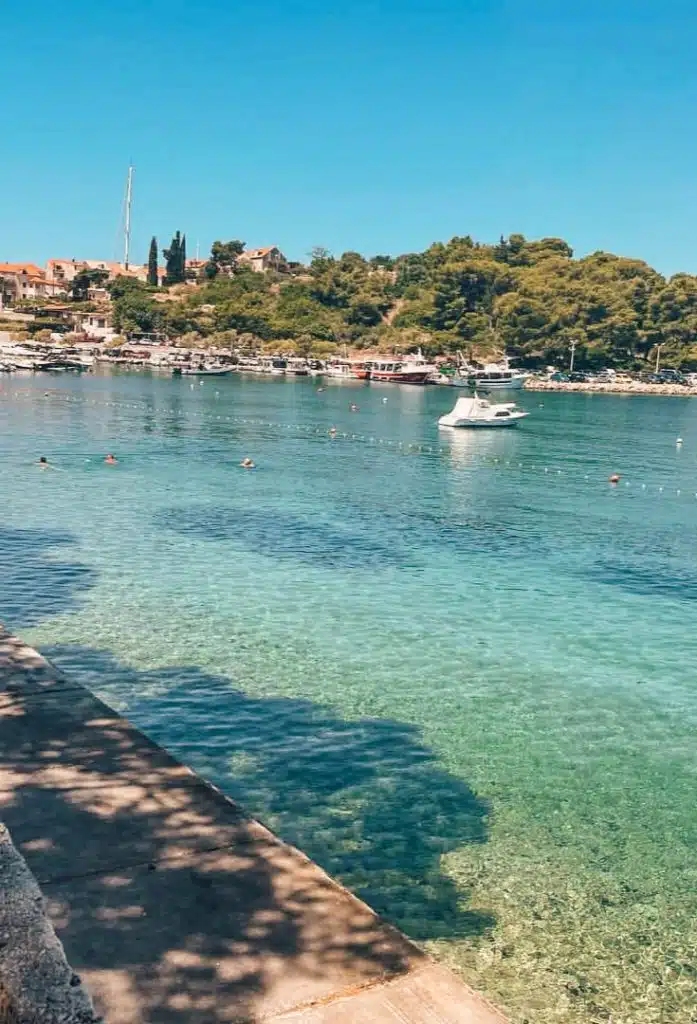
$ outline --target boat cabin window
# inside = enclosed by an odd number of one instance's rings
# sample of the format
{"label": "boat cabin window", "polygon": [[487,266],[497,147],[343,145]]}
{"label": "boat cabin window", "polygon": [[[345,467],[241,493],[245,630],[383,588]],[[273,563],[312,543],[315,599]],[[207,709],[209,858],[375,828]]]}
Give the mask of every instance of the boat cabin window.
{"label": "boat cabin window", "polygon": [[495,413],[495,418],[505,418],[510,416],[510,411],[508,410],[504,410]]}

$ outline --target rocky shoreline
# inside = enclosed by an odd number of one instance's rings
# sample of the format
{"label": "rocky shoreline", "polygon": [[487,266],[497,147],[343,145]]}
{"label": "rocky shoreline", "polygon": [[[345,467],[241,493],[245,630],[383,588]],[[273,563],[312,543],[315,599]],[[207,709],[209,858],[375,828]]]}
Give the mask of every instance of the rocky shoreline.
{"label": "rocky shoreline", "polygon": [[533,392],[564,392],[635,395],[661,395],[677,397],[692,397],[697,396],[697,387],[666,383],[651,383],[628,380],[613,382],[596,383],[592,382],[572,382],[550,381],[535,379],[528,379],[525,384],[525,390]]}

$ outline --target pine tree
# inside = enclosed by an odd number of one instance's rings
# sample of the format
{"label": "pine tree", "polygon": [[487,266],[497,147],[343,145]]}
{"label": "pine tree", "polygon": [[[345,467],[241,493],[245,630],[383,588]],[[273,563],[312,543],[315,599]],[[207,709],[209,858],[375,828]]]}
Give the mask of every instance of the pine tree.
{"label": "pine tree", "polygon": [[157,240],[154,235],[150,244],[148,263],[147,283],[154,287],[158,287],[158,253]]}

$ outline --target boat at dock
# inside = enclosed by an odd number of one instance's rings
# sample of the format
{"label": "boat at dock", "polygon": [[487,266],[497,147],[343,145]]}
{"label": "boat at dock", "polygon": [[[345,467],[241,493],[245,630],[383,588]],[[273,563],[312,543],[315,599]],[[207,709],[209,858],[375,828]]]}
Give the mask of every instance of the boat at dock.
{"label": "boat at dock", "polygon": [[371,360],[369,364],[369,377],[371,381],[423,385],[427,383],[429,379],[436,371],[436,366],[427,362],[419,351],[416,355],[412,355],[401,358]]}
{"label": "boat at dock", "polygon": [[286,375],[293,376],[309,376],[309,369],[307,361],[301,358],[289,358],[287,361],[287,365],[285,371]]}
{"label": "boat at dock", "polygon": [[279,376],[285,374],[288,366],[288,362],[285,358],[277,356],[271,357],[264,357],[260,360],[258,372],[271,375]]}
{"label": "boat at dock", "polygon": [[369,379],[370,373],[370,363],[365,360],[353,360],[345,359],[343,360],[335,360],[327,364],[323,372],[326,377],[348,381],[355,380],[365,380]]}
{"label": "boat at dock", "polygon": [[235,367],[219,365],[205,365],[198,367],[183,367],[174,369],[172,374],[179,374],[183,376],[221,376],[231,374]]}
{"label": "boat at dock", "polygon": [[518,390],[522,388],[529,375],[524,371],[511,368],[508,357],[504,356],[501,362],[486,364],[481,368],[470,367],[466,370],[460,369],[454,381],[456,386],[466,386],[477,389],[488,390]]}
{"label": "boat at dock", "polygon": [[475,392],[474,396],[463,396],[458,398],[452,411],[438,419],[438,427],[466,428],[493,428],[512,427],[530,414],[517,408],[515,403],[492,403],[485,399],[479,397]]}

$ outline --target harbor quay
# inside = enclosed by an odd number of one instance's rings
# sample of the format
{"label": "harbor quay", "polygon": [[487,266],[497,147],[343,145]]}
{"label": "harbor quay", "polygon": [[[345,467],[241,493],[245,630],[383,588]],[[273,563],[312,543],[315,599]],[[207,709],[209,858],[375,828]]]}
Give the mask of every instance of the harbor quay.
{"label": "harbor quay", "polygon": [[144,736],[127,721],[0,626],[0,940],[0,1019],[44,1024],[151,1024],[207,1024],[258,1021],[321,1024],[400,1022],[404,1024],[506,1024],[502,1015],[449,971],[436,963],[300,852],[286,844],[221,793]]}

